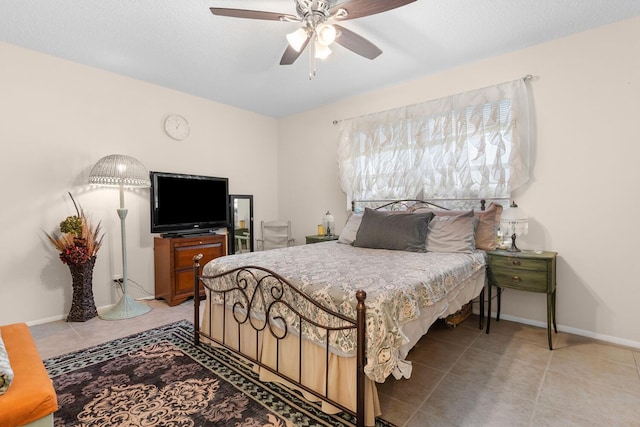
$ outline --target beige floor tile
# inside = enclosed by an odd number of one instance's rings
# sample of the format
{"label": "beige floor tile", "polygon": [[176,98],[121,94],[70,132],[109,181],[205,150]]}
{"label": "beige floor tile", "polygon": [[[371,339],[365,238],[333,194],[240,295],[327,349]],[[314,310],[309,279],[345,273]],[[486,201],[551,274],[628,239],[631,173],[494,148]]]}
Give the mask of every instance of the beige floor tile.
{"label": "beige floor tile", "polygon": [[[513,338],[517,338],[529,341],[531,343],[548,349],[548,335],[546,325],[544,328],[530,325],[502,320],[498,321],[492,318],[490,326],[490,334],[498,334]],[[552,329],[552,337],[555,341],[555,333]]]}
{"label": "beige floor tile", "polygon": [[445,420],[457,426],[527,426],[533,410],[534,402],[514,394],[472,383],[465,378],[450,374],[448,374],[419,409],[425,413]]}
{"label": "beige floor tile", "polygon": [[538,404],[534,410],[530,425],[537,427],[602,427],[602,424],[593,420],[562,410]]}
{"label": "beige floor tile", "polygon": [[484,334],[476,339],[471,347],[471,349],[480,350],[496,354],[526,362],[536,366],[546,366],[551,358],[552,351],[548,349],[546,342],[542,345],[533,342],[529,340],[520,338],[517,336],[512,336],[492,333],[490,334]]}
{"label": "beige floor tile", "polygon": [[432,338],[431,334],[427,333],[414,347],[408,354],[407,359],[415,364],[418,363],[442,370],[446,371],[450,369],[459,357],[463,354],[467,347],[462,346],[454,343]]}
{"label": "beige floor tile", "polygon": [[417,408],[413,405],[409,404],[385,395],[380,395],[380,402],[383,418],[387,421],[399,427],[404,426],[416,411]]}
{"label": "beige floor tile", "polygon": [[76,351],[100,344],[107,341],[144,331],[152,328],[184,319],[192,321],[193,317],[193,301],[184,302],[189,306],[180,305],[175,307],[169,307],[163,301],[149,300],[142,302],[151,306],[152,310],[148,313],[134,318],[119,320],[104,320],[96,317],[85,322],[67,322],[63,320],[29,327],[41,357],[44,359]]}
{"label": "beige floor tile", "polygon": [[384,394],[402,402],[414,405],[415,409],[422,404],[428,394],[434,389],[445,374],[445,372],[416,363],[413,367],[411,378],[397,380],[391,376],[387,378],[385,382],[377,385],[379,394]]}
{"label": "beige floor tile", "polygon": [[449,372],[479,387],[486,387],[519,396],[532,401],[536,399],[538,391],[544,377],[546,365],[534,364],[527,361],[522,361],[508,356],[470,349],[461,357]]}
{"label": "beige floor tile", "polygon": [[565,333],[559,333],[558,338],[555,343],[556,349],[560,350],[569,349],[573,351],[580,352],[599,357],[615,362],[629,365],[636,366],[632,350],[628,348],[598,341],[594,339]]}
{"label": "beige floor tile", "polygon": [[565,411],[572,414],[576,414],[601,425],[640,426],[640,398],[635,393],[630,393],[619,387],[604,386],[579,377],[569,375],[563,372],[549,372],[545,378],[539,397],[538,404],[553,407],[560,411]]}
{"label": "beige floor tile", "polygon": [[473,343],[483,331],[483,330],[478,329],[477,317],[473,316],[454,328],[448,326],[442,321],[437,322],[431,327],[427,333],[430,337],[440,339],[440,340],[454,343],[458,345],[467,347]]}
{"label": "beige floor tile", "polygon": [[411,418],[403,427],[456,427],[456,424],[454,424],[441,418],[431,415],[419,410],[414,414]]}
{"label": "beige floor tile", "polygon": [[[640,379],[636,366],[615,362],[603,357],[598,352],[588,353],[581,350],[576,350],[572,347],[568,347],[554,350],[549,366],[549,376],[559,372],[565,375],[580,378],[584,380],[602,385],[625,390],[627,392],[636,394],[640,402]],[[633,360],[633,353],[629,350],[623,350],[630,356]]]}

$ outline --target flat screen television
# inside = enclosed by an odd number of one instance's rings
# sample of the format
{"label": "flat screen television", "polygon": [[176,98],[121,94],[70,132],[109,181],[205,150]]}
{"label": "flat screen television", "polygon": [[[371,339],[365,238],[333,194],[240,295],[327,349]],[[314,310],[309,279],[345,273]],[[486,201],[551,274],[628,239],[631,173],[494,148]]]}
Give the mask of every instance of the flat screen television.
{"label": "flat screen television", "polygon": [[176,236],[190,234],[204,234],[221,227],[227,227],[229,223],[229,207],[228,178],[150,171],[151,185],[150,198],[151,214],[151,233],[159,233],[169,236]]}

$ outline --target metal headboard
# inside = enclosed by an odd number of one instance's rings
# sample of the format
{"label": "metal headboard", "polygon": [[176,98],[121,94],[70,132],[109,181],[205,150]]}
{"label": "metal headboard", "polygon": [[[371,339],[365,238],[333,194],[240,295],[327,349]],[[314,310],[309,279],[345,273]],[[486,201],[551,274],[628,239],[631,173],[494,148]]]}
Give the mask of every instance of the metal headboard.
{"label": "metal headboard", "polygon": [[429,200],[411,199],[387,200],[383,199],[373,200],[354,200],[351,202],[352,212],[361,212],[366,207],[379,210],[407,210],[419,207],[429,207],[437,209],[451,210],[456,209],[467,209],[476,208],[480,205],[480,210],[485,211],[487,202],[491,201],[499,203],[507,207],[510,199],[504,198],[468,198],[458,199],[450,198],[448,199],[433,199]]}

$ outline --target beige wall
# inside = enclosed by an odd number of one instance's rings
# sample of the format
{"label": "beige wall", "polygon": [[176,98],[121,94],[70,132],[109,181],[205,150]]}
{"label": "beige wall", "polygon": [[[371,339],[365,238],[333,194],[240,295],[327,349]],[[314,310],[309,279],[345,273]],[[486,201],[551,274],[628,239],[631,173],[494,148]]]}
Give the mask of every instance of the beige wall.
{"label": "beige wall", "polygon": [[[57,254],[43,237],[43,231],[55,231],[60,221],[74,212],[66,192],[70,190],[93,219],[101,221],[107,233],[104,246],[99,252],[94,273],[95,304],[99,307],[115,303],[119,297],[111,280],[113,274],[121,273],[120,226],[116,211],[119,204],[117,190],[91,188],[86,184],[91,166],[104,155],[119,153],[134,156],[150,170],[201,174],[229,177],[231,193],[253,194],[256,219],[277,217],[277,123],[274,119],[16,47],[0,43],[0,137],[2,165],[0,176],[0,323],[35,322],[66,316],[71,304],[71,279],[67,268],[57,259]],[[149,231],[149,190],[126,191],[128,262],[130,279],[140,284],[142,290],[131,284],[129,293],[136,298],[153,295],[153,237]],[[167,114],[176,112],[188,117],[192,133],[184,142],[175,142],[163,134],[162,121]]]}
{"label": "beige wall", "polygon": [[[331,120],[352,117],[445,96],[518,78],[527,74],[538,76],[531,84],[537,118],[537,142],[533,154],[533,178],[528,186],[512,195],[530,215],[530,232],[520,247],[558,251],[558,324],[565,330],[640,347],[640,310],[636,307],[640,293],[640,264],[637,260],[637,244],[640,234],[634,215],[640,206],[637,186],[640,182],[640,139],[638,135],[640,86],[640,17],[569,37],[349,99],[315,110],[288,117],[279,121],[279,213],[292,219],[296,238],[301,242],[306,234],[313,234],[324,210],[332,210],[340,227],[346,218],[345,197],[339,187],[336,160],[336,129]],[[503,300],[503,317],[541,325],[546,324],[544,295],[506,290]]]}

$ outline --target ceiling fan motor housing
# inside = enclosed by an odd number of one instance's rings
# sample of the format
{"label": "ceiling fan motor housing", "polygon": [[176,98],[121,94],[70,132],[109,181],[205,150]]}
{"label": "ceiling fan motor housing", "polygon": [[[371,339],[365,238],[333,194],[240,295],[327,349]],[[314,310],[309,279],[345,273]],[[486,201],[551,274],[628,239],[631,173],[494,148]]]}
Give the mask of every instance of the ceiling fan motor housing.
{"label": "ceiling fan motor housing", "polygon": [[296,10],[299,16],[303,18],[306,18],[311,15],[320,15],[327,19],[330,16],[329,9],[335,4],[336,0],[296,0]]}

